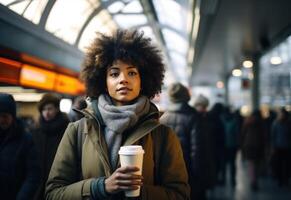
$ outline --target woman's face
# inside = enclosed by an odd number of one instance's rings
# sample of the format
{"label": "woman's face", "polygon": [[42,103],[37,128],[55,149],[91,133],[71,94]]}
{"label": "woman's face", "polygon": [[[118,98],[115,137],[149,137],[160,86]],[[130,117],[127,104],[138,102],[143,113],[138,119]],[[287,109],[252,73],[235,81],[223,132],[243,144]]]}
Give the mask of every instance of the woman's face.
{"label": "woman's face", "polygon": [[115,61],[112,66],[107,69],[106,78],[106,83],[108,92],[113,101],[116,106],[120,106],[128,104],[139,96],[141,88],[141,78],[138,69],[134,66],[125,63],[119,60]]}
{"label": "woman's face", "polygon": [[45,121],[49,121],[55,118],[59,111],[54,104],[50,103],[46,104],[43,108],[41,112],[42,115],[45,120]]}

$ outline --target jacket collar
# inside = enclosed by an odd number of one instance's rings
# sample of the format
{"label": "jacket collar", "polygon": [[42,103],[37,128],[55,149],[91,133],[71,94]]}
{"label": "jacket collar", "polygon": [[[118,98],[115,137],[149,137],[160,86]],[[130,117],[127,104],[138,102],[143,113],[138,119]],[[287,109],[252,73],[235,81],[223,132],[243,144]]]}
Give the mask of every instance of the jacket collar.
{"label": "jacket collar", "polygon": [[[110,169],[113,169],[109,162],[108,153],[106,146],[105,138],[103,137],[101,132],[101,128],[103,124],[102,120],[95,114],[91,105],[89,105],[86,109],[82,110],[74,110],[83,115],[87,119],[84,128],[83,133],[88,135],[88,136],[93,143],[97,150],[97,151],[101,152],[102,156]],[[142,138],[148,134],[153,130],[160,125],[158,121],[159,115],[158,110],[155,105],[151,103],[151,105],[149,113],[140,119],[138,123],[132,129],[125,131],[129,134],[125,140],[122,145],[131,145],[135,143]]]}
{"label": "jacket collar", "polygon": [[[142,117],[136,125],[131,129],[130,134],[124,143],[124,144],[129,145],[134,143],[147,134],[153,129],[158,126],[158,122],[159,114],[157,107],[152,103],[151,104],[149,113]],[[77,112],[81,114],[86,118],[89,120],[92,120],[97,122],[98,127],[95,127],[99,129],[99,130],[97,134],[91,134],[96,136],[96,139],[93,135],[94,138],[91,138],[98,142],[100,138],[100,130],[103,125],[104,127],[104,124],[101,117],[100,118],[100,113],[95,114],[93,110],[92,105],[89,105],[86,109],[82,110],[73,109]],[[85,130],[85,132],[89,133],[90,131],[89,130]],[[86,127],[89,128],[91,127]]]}

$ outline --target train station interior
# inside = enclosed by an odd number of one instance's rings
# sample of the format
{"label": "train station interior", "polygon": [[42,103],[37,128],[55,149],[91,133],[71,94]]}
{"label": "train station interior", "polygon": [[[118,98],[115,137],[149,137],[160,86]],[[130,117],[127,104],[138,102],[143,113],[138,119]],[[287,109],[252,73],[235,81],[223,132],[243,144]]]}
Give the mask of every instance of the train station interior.
{"label": "train station interior", "polygon": [[[85,95],[85,85],[79,77],[86,49],[95,37],[97,32],[109,35],[117,29],[135,29],[141,31],[155,43],[161,51],[166,68],[164,84],[161,93],[152,100],[162,111],[166,110],[169,103],[167,91],[170,84],[176,82],[184,84],[191,93],[190,106],[200,94],[209,99],[209,109],[218,102],[228,106],[234,111],[238,109],[242,116],[248,117],[253,109],[260,109],[264,118],[270,117],[270,110],[285,108],[290,114],[291,110],[291,0],[128,0],[0,0],[0,91],[12,94],[17,103],[17,115],[25,119],[37,120],[39,116],[37,104],[45,93],[50,92],[56,93],[62,97],[61,108],[62,112],[69,112],[76,97]],[[269,200],[273,199],[284,200],[291,199],[291,185],[283,188],[277,187],[266,168],[261,180],[261,189],[255,193],[249,189],[245,163],[239,155],[236,162],[238,170],[236,187],[234,188],[229,184],[219,185],[206,193],[210,200]]]}

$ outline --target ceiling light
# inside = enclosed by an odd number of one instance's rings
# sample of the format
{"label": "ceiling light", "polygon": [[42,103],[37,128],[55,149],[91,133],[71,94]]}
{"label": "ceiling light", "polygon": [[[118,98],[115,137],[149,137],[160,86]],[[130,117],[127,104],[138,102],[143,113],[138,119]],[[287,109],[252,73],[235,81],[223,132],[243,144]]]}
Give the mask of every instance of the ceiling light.
{"label": "ceiling light", "polygon": [[43,95],[43,93],[15,93],[13,94],[12,94],[16,102],[39,102],[41,99]]}
{"label": "ceiling light", "polygon": [[232,71],[232,75],[236,77],[238,77],[242,75],[242,71],[239,69],[235,69]]}
{"label": "ceiling light", "polygon": [[69,113],[71,109],[72,105],[72,101],[71,99],[67,99],[63,98],[65,99],[61,99],[60,104],[60,109],[62,112]]}
{"label": "ceiling light", "polygon": [[253,66],[253,62],[249,60],[245,60],[243,63],[243,66],[246,68],[252,68]]}
{"label": "ceiling light", "polygon": [[273,65],[277,65],[282,64],[282,60],[281,57],[277,56],[273,56],[272,58],[271,56],[270,63]]}

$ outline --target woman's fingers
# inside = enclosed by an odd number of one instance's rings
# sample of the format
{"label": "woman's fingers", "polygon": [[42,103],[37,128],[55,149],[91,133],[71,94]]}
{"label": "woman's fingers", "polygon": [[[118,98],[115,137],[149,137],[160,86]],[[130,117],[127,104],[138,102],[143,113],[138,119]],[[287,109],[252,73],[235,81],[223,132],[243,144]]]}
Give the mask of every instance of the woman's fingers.
{"label": "woman's fingers", "polygon": [[137,174],[136,174],[139,170],[139,168],[134,166],[128,166],[124,167],[121,167],[116,170],[111,176],[106,179],[105,180],[105,190],[109,193],[114,193],[125,190],[133,190],[138,189],[139,186],[142,186],[142,182],[143,178],[141,175]]}
{"label": "woman's fingers", "polygon": [[135,174],[126,174],[119,172],[116,173],[116,177],[117,179],[126,180],[142,179],[141,180],[143,179],[143,176]]}
{"label": "woman's fingers", "polygon": [[140,171],[139,170],[139,168],[135,166],[124,166],[126,167],[121,167],[116,170],[116,172],[127,173],[132,173]]}

